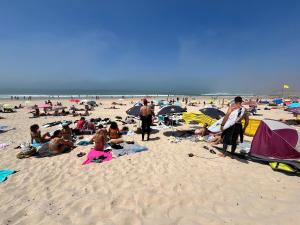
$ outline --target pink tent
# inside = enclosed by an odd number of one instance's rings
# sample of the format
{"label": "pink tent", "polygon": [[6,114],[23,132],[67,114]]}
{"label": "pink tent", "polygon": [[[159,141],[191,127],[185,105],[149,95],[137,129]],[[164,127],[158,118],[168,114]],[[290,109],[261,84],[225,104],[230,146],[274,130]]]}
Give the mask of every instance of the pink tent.
{"label": "pink tent", "polygon": [[258,129],[253,139],[250,152],[251,155],[259,158],[266,159],[270,159],[291,160],[300,159],[300,134],[294,129],[283,123],[277,121],[271,120],[262,120]]}

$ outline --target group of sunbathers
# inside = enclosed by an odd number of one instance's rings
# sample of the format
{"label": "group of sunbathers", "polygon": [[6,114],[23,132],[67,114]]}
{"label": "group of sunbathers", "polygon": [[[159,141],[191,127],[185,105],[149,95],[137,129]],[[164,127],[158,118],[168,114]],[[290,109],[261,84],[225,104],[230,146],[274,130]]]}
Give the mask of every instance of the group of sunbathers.
{"label": "group of sunbathers", "polygon": [[96,125],[93,120],[86,120],[83,116],[76,122],[76,126],[73,130],[68,123],[62,123],[62,129],[58,129],[51,133],[47,132],[42,135],[39,125],[33,124],[30,128],[31,141],[31,145],[37,149],[37,153],[41,155],[55,155],[67,152],[75,148],[74,142],[77,140],[76,136],[83,137],[79,135],[86,134],[94,134],[92,138],[88,141],[95,144],[95,149],[99,150],[99,151],[103,150],[103,147],[108,141],[112,143],[117,144],[123,142],[121,138],[122,133],[119,128],[117,122],[111,122],[108,131],[102,124]]}

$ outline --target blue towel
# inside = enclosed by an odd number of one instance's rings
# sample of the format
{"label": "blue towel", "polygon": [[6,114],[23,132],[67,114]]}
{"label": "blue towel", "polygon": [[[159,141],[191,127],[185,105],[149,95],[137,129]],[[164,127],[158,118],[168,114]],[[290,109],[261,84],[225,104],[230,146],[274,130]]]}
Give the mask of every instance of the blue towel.
{"label": "blue towel", "polygon": [[16,172],[15,170],[0,170],[0,183],[5,181],[8,176]]}

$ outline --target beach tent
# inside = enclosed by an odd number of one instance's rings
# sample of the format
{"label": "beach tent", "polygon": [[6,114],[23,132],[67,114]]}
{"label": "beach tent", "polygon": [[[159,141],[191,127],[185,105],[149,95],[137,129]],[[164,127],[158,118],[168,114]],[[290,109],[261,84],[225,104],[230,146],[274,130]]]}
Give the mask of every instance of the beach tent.
{"label": "beach tent", "polygon": [[186,111],[185,109],[179,106],[173,105],[169,105],[171,106],[165,106],[162,108],[160,110],[157,114],[158,115],[166,115],[178,113],[182,113]]}
{"label": "beach tent", "polygon": [[283,99],[275,99],[271,101],[274,103],[277,104],[282,104],[283,103]]}
{"label": "beach tent", "polygon": [[250,154],[258,158],[269,160],[273,160],[273,161],[277,159],[282,160],[291,160],[300,159],[300,134],[294,129],[285,124],[278,121],[270,120],[262,120],[258,129],[253,139],[250,151]]}
{"label": "beach tent", "polygon": [[126,111],[127,114],[133,116],[138,117],[140,112],[140,108],[143,106],[139,105],[141,106],[134,106]]}
{"label": "beach tent", "polygon": [[288,108],[300,108],[300,103],[292,103],[288,105]]}
{"label": "beach tent", "polygon": [[200,109],[199,111],[208,116],[215,119],[219,119],[225,116],[225,113],[218,109],[214,108],[202,108],[204,109]]}

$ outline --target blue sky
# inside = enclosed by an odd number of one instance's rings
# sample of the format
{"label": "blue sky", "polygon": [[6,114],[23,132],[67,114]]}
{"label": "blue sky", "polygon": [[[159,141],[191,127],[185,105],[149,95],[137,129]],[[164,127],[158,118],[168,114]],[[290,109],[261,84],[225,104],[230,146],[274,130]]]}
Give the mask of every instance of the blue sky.
{"label": "blue sky", "polygon": [[0,88],[5,89],[21,87],[26,89],[43,87],[50,89],[82,88],[87,89],[121,89],[181,91],[187,90],[203,92],[268,92],[284,83],[290,84],[291,88],[299,90],[300,76],[300,1],[294,0],[251,1],[245,0],[176,1],[172,0],[160,1],[129,0],[125,1],[43,0],[17,0],[13,1],[3,0],[0,4]]}

